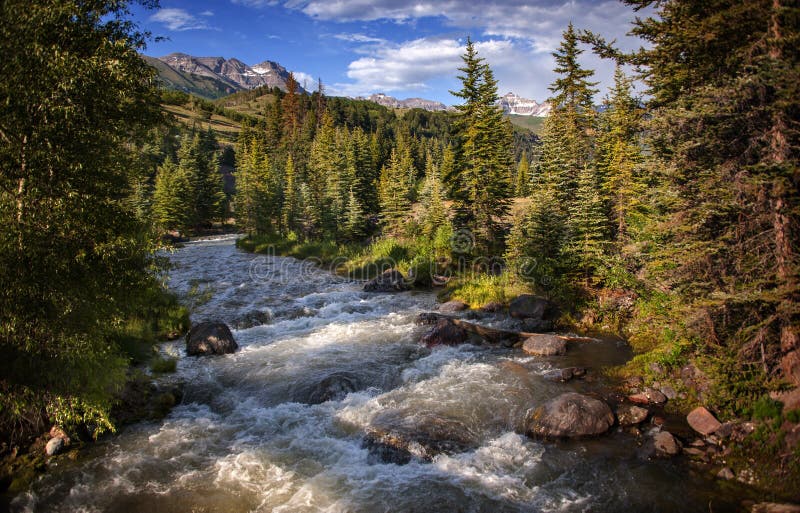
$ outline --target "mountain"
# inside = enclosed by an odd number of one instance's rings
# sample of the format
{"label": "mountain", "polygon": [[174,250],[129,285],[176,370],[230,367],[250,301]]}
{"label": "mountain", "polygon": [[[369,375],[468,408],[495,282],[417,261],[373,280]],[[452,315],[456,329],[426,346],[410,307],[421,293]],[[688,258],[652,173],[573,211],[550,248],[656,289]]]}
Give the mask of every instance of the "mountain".
{"label": "mountain", "polygon": [[[166,56],[156,58],[144,56],[145,60],[158,70],[160,80],[166,87],[191,93],[211,99],[216,99],[243,90],[247,90],[262,86],[277,87],[285,91],[289,73],[281,64],[267,60],[252,67],[235,58],[227,59],[220,57],[196,57],[181,53],[173,53]],[[299,92],[305,92],[301,86]]]}
{"label": "mountain", "polygon": [[511,115],[542,117],[546,117],[551,111],[551,107],[547,102],[540,104],[535,101],[521,97],[512,92],[510,92],[498,99],[498,105],[503,108],[504,113]]}
{"label": "mountain", "polygon": [[430,111],[439,111],[448,110],[447,106],[440,102],[418,98],[411,98],[403,100],[399,100],[391,96],[386,95],[382,93],[377,93],[365,98],[361,97],[355,98],[359,100],[367,100],[389,108],[404,108],[409,109],[418,108]]}

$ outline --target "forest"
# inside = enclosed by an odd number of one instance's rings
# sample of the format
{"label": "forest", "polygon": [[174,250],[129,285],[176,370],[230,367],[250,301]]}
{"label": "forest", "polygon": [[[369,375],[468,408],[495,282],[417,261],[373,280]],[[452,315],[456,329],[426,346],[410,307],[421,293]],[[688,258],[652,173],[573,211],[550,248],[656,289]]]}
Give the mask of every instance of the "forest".
{"label": "forest", "polygon": [[[638,19],[630,31],[645,43],[637,52],[623,52],[601,35],[568,25],[556,52],[549,102],[553,107],[539,136],[513,126],[497,107],[498,84],[488,63],[467,39],[453,112],[394,111],[366,101],[327,96],[322,81],[313,94],[302,94],[293,78],[281,89],[256,89],[212,102],[158,87],[154,72],[139,56],[148,38],[127,19],[128,1],[38,2],[31,9],[14,0],[0,6],[0,31],[0,53],[27,57],[3,60],[0,84],[0,224],[0,349],[0,432],[6,451],[53,422],[83,426],[93,437],[116,427],[110,409],[133,366],[149,362],[152,343],[188,326],[188,314],[163,285],[163,245],[189,235],[226,231],[246,234],[238,243],[244,250],[315,258],[354,279],[372,278],[376,269],[396,267],[419,287],[435,286],[442,298],[462,300],[476,308],[530,291],[563,306],[558,326],[586,332],[609,331],[626,338],[637,356],[616,371],[618,377],[641,376],[647,381],[677,379],[690,362],[708,378],[703,402],[723,419],[775,419],[744,444],[768,462],[779,453],[795,478],[800,475],[800,445],[788,446],[780,422],[795,415],[774,399],[776,393],[796,393],[800,380],[800,299],[798,250],[800,207],[800,8],[794,0],[625,2],[636,10],[654,6],[657,14]],[[614,84],[597,107],[595,73],[579,64],[583,52],[596,52],[615,67]],[[214,114],[242,124],[234,142],[201,125]],[[178,124],[163,109],[172,104],[194,112],[197,122]],[[258,113],[237,111],[237,102],[259,101]],[[699,391],[689,389],[683,408],[693,405]]]}

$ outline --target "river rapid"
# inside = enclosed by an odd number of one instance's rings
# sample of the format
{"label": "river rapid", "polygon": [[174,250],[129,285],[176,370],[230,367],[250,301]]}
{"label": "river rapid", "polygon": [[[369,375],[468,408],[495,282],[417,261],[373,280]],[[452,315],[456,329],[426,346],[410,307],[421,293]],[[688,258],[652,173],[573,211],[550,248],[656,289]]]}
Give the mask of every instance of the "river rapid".
{"label": "river rapid", "polygon": [[[170,287],[193,305],[192,321],[220,320],[230,325],[241,350],[223,357],[185,357],[183,341],[164,343],[162,351],[179,356],[177,372],[160,379],[186,384],[183,400],[163,421],[134,424],[84,450],[76,461],[61,456],[31,488],[12,503],[12,511],[145,513],[234,512],[690,512],[735,510],[715,484],[695,474],[680,460],[648,460],[639,456],[632,435],[618,432],[593,440],[547,444],[524,436],[522,424],[526,411],[563,392],[587,389],[589,382],[555,383],[542,379],[545,371],[569,365],[601,366],[621,363],[631,355],[622,341],[600,340],[571,346],[566,358],[535,358],[514,349],[465,346],[427,349],[416,343],[424,328],[414,325],[416,314],[436,308],[433,292],[362,293],[361,285],[290,258],[246,254],[236,249],[234,236],[190,242],[171,255]],[[388,463],[364,438],[376,429],[408,433],[433,427],[457,434],[458,443],[429,461],[414,457],[406,464]]]}

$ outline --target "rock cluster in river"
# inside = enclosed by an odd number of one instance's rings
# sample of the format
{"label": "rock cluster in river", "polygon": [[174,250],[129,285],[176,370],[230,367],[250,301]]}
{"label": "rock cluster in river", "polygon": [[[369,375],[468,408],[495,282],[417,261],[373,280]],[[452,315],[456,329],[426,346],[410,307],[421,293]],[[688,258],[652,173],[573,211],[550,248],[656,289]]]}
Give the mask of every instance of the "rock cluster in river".
{"label": "rock cluster in river", "polygon": [[565,355],[567,348],[566,340],[554,335],[541,335],[537,334],[526,339],[523,343],[522,347],[523,351],[531,355],[544,356],[548,356]]}

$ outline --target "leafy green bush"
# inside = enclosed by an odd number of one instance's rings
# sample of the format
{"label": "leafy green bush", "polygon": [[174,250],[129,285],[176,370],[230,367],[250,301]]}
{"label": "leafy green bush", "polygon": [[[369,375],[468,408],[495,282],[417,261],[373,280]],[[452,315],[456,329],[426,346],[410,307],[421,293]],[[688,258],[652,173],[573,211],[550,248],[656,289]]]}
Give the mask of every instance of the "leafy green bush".
{"label": "leafy green bush", "polygon": [[770,398],[768,395],[764,395],[754,403],[751,409],[751,416],[754,420],[779,419],[781,418],[783,404]]}
{"label": "leafy green bush", "polygon": [[165,357],[160,355],[156,355],[151,361],[150,366],[151,371],[155,373],[172,373],[176,371],[177,367],[177,359],[173,357]]}

